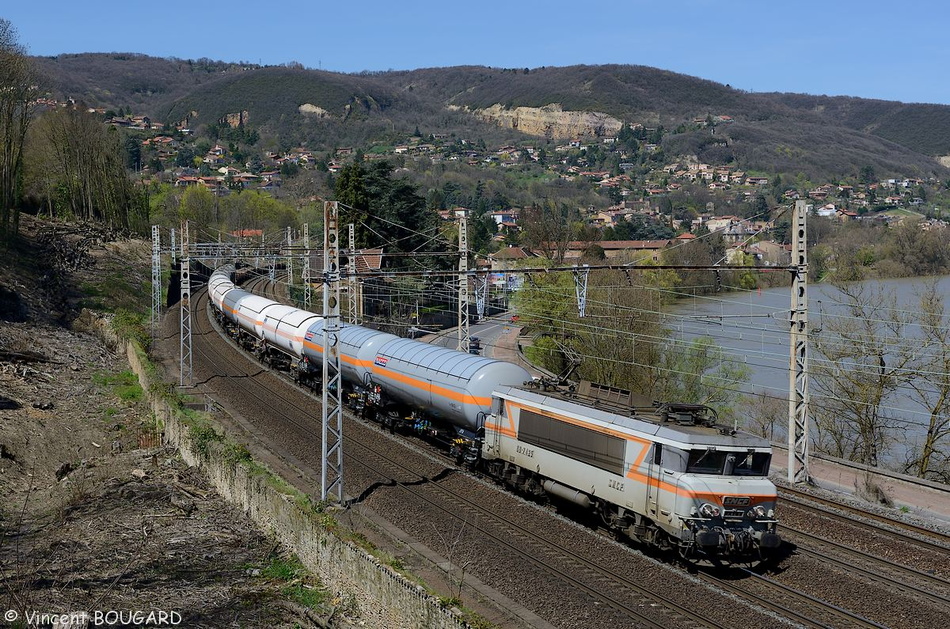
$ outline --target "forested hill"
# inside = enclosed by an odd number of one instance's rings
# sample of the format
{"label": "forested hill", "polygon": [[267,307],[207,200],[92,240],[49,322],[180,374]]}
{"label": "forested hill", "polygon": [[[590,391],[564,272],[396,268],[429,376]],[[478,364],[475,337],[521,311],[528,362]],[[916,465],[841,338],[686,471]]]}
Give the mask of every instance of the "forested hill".
{"label": "forested hill", "polygon": [[[772,172],[805,173],[817,179],[852,175],[869,164],[882,174],[946,175],[933,157],[950,154],[950,106],[913,104],[855,98],[772,93],[747,93],[722,84],[644,66],[618,65],[502,69],[471,66],[354,74],[343,74],[293,67],[262,67],[251,64],[154,58],[135,54],[84,54],[35,59],[49,77],[53,98],[71,97],[95,107],[146,115],[166,124],[188,118],[192,125],[212,124],[226,116],[244,112],[249,125],[283,145],[305,143],[316,148],[384,141],[387,130],[395,136],[418,130],[425,134],[455,134],[466,139],[502,142],[528,139],[520,130],[498,126],[474,114],[489,109],[540,108],[556,104],[565,112],[596,112],[625,123],[664,128],[663,148],[667,155],[694,155],[711,163],[733,163],[744,169]],[[698,120],[727,120],[712,133]]]}
{"label": "forested hill", "polygon": [[438,101],[482,109],[498,103],[509,107],[522,106],[538,107],[550,103],[560,103],[565,109],[602,111],[626,119],[674,127],[685,120],[708,115],[730,115],[735,121],[748,123],[780,121],[790,124],[825,124],[864,132],[884,138],[920,153],[933,156],[950,154],[950,106],[905,103],[848,97],[835,97],[779,93],[749,93],[715,82],[646,66],[622,65],[599,65],[510,70],[475,67],[441,68],[379,74],[380,78],[391,84],[430,94]]}

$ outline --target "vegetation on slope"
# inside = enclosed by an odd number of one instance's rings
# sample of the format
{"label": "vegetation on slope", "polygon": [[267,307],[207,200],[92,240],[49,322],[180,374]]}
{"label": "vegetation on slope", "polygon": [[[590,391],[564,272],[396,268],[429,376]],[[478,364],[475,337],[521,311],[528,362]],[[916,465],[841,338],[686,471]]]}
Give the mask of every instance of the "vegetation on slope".
{"label": "vegetation on slope", "polygon": [[[741,167],[794,174],[801,171],[816,179],[847,176],[866,165],[870,156],[879,174],[904,172],[908,164],[914,172],[925,173],[934,169],[932,155],[950,154],[950,106],[896,103],[858,98],[756,93],[752,94],[710,81],[644,66],[618,65],[502,69],[473,66],[355,74],[342,74],[297,68],[153,58],[126,54],[99,54],[37,59],[39,66],[50,74],[55,96],[71,97],[114,110],[143,112],[165,122],[180,120],[198,111],[198,124],[212,124],[225,115],[247,111],[253,124],[281,147],[307,143],[312,148],[349,147],[419,129],[423,134],[438,133],[499,142],[525,140],[517,130],[502,129],[445,108],[449,104],[474,109],[496,105],[537,107],[558,102],[566,110],[600,111],[628,122],[671,129],[711,115],[727,115],[736,121],[736,141],[755,143],[742,153]],[[298,106],[307,103],[326,109],[332,117],[320,118],[299,113]]]}

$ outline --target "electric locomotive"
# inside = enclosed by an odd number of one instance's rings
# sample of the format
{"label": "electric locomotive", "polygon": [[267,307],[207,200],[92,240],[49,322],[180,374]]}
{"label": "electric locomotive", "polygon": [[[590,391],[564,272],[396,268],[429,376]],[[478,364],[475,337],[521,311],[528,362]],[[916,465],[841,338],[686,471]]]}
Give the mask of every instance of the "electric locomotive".
{"label": "electric locomotive", "polygon": [[492,412],[485,425],[481,463],[492,474],[514,488],[534,495],[551,494],[596,513],[607,528],[653,546],[674,549],[685,559],[715,563],[752,562],[760,560],[779,547],[781,541],[776,531],[776,487],[767,479],[772,450],[767,440],[716,424],[715,412],[701,404],[663,404],[640,408],[608,404],[595,398],[584,404],[576,396],[508,387],[495,390]]}

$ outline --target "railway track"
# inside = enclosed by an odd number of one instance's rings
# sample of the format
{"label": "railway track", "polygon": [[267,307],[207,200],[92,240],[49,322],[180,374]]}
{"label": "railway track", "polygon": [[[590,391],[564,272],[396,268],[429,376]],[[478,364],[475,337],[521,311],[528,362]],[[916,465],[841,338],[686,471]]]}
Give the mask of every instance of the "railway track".
{"label": "railway track", "polygon": [[[928,529],[878,516],[867,522],[861,519],[864,511],[822,499],[818,505],[811,503],[811,495],[792,490],[793,496],[783,496],[781,533],[785,542],[795,545],[794,557],[808,558],[824,572],[841,575],[835,579],[840,583],[851,582],[854,589],[861,589],[860,583],[873,584],[880,591],[912,601],[907,607],[916,604],[933,608],[937,614],[950,613],[950,582],[938,575],[906,565],[913,558],[920,562],[922,554],[931,554],[934,562],[946,566],[947,547],[944,543],[946,536]],[[885,624],[824,599],[821,587],[806,587],[807,591],[782,583],[780,573],[773,576],[744,570],[745,578],[741,580],[728,580],[706,574],[701,577],[725,590],[808,627],[872,627],[905,626],[896,624]],[[841,532],[845,528],[850,539],[878,537],[889,538],[902,549],[896,554],[904,559],[903,564],[856,548],[856,541],[849,544],[836,542],[789,525],[785,520],[791,509],[808,513],[802,519],[814,522],[821,516],[820,530]]]}
{"label": "railway track", "polygon": [[[425,491],[411,482],[399,483],[400,488],[426,503],[431,508],[452,516],[473,527],[483,541],[509,550],[546,573],[561,579],[594,600],[619,612],[638,626],[663,628],[675,626],[690,627],[721,627],[673,600],[599,565],[564,545],[557,543],[514,521],[486,508],[477,502],[459,495],[437,484],[426,485]],[[414,473],[406,466],[374,449],[361,444],[362,455],[352,457],[357,464],[378,471],[384,467],[394,473]],[[663,614],[660,621],[639,611],[643,608],[658,610]],[[606,591],[629,590],[609,596]]]}
{"label": "railway track", "polygon": [[[458,528],[472,526],[472,534],[497,546],[505,554],[520,559],[538,583],[560,582],[561,586],[583,594],[588,600],[588,605],[603,614],[606,609],[613,610],[621,624],[649,627],[719,627],[716,623],[705,621],[671,599],[647,595],[648,589],[630,582],[630,587],[614,585],[615,596],[604,594],[610,584],[602,570],[589,560],[580,565],[577,559],[563,566],[569,550],[522,528],[517,527],[492,513],[490,508],[479,507],[476,501],[460,498],[449,488],[443,488],[434,476],[399,463],[385,451],[387,447],[370,446],[368,442],[388,443],[391,437],[374,427],[355,423],[348,417],[344,467],[351,472],[358,468],[366,475],[376,476],[376,482],[363,483],[370,487],[380,484],[395,487],[407,495],[403,499],[423,504],[428,514],[438,510],[441,518],[454,518]],[[238,368],[230,361],[220,359],[215,351],[196,342],[195,357],[208,364],[218,375],[244,381],[242,392],[256,404],[269,409],[271,419],[285,426],[293,425],[295,435],[305,438],[311,451],[319,452],[320,436],[319,423],[311,420],[318,402],[308,396],[305,408],[290,400],[285,389],[291,380],[266,371],[247,358],[245,365]],[[208,299],[203,292],[196,300],[196,312],[205,313]],[[208,330],[202,329],[196,336],[210,340]],[[638,593],[639,598],[631,600],[632,592]],[[401,441],[395,447],[406,447]]]}
{"label": "railway track", "polygon": [[[532,566],[537,579],[556,579],[575,591],[583,593],[595,606],[615,610],[619,622],[660,629],[667,627],[723,627],[673,600],[620,575],[504,516],[443,486],[440,479],[408,466],[386,452],[386,448],[369,443],[390,440],[389,436],[374,426],[363,426],[362,431],[372,431],[373,439],[367,439],[347,427],[348,435],[344,450],[344,468],[350,470],[357,467],[368,475],[382,476],[378,482],[395,487],[414,501],[458,523],[459,528],[468,527],[482,541],[496,546],[526,565]],[[315,450],[320,444],[319,424],[300,420],[313,414],[313,405],[304,408],[283,396],[283,387],[291,384],[290,379],[266,377],[259,371],[234,373],[234,366],[202,348],[195,351],[220,373],[255,381],[257,387],[245,386],[245,394],[270,409],[273,417],[281,422],[290,423],[310,439]],[[206,297],[201,296],[196,304],[200,312],[207,307]],[[283,398],[280,404],[275,405],[276,398]]]}
{"label": "railway track", "polygon": [[[866,510],[834,501],[792,488],[780,487],[778,490],[784,506],[791,504],[807,509],[829,520],[880,532],[913,545],[923,546],[942,553],[950,552],[950,535],[928,528],[905,522]],[[868,521],[876,523],[873,527]]]}
{"label": "railway track", "polygon": [[886,625],[881,625],[831,603],[748,570],[741,569],[745,577],[742,581],[733,581],[707,574],[700,575],[702,579],[722,590],[732,593],[742,599],[750,601],[804,627],[824,628],[886,629]]}
{"label": "railway track", "polygon": [[[366,444],[385,443],[390,438],[376,427],[360,423],[348,417],[348,423],[363,427],[356,431],[347,426],[348,437],[345,447],[345,466],[348,471],[358,467],[365,476],[375,475],[376,481],[366,484],[372,494],[372,487],[393,487],[404,502],[446,521],[455,519],[449,529],[468,526],[481,540],[487,540],[522,564],[526,573],[537,579],[544,575],[560,586],[583,594],[580,600],[600,609],[608,608],[614,624],[620,619],[622,624],[634,623],[638,626],[735,626],[735,622],[715,621],[712,614],[692,610],[703,608],[694,605],[681,605],[668,596],[658,595],[662,588],[642,586],[637,579],[621,574],[616,568],[604,567],[584,553],[548,539],[546,535],[520,525],[502,515],[506,511],[484,506],[448,485],[461,474],[445,469],[446,461],[440,460],[441,471],[433,474],[415,466],[409,468],[379,447]],[[714,575],[698,575],[702,580],[721,591],[728,592],[804,626],[867,627],[885,626],[769,577],[748,573],[739,581],[719,578]],[[296,433],[308,441],[311,452],[319,452],[319,423],[298,418],[314,416],[314,407],[320,403],[310,398],[306,408],[285,401],[285,385],[291,379],[281,376],[278,381],[273,374],[263,375],[265,369],[234,371],[234,360],[217,363],[212,355],[201,355],[214,364],[215,373],[232,377],[260,380],[264,389],[255,398],[286,424],[292,424]],[[904,542],[928,545],[932,552],[947,552],[946,537],[899,522],[907,538]],[[920,585],[920,593],[902,583],[901,593],[936,606],[942,604],[944,593],[936,589],[947,584],[938,580],[931,585]],[[802,538],[798,546],[801,555],[824,559],[829,550],[810,550],[819,543]],[[281,300],[266,278],[258,278],[251,283],[272,299]],[[844,507],[834,502],[833,507],[817,507],[852,524],[848,517],[833,512]],[[312,469],[320,468],[309,460],[303,463]],[[797,504],[796,498],[785,496],[788,502]],[[840,569],[849,570],[846,563],[837,564]],[[203,312],[207,306],[199,306],[195,312]],[[365,436],[365,431],[373,431],[373,436]],[[256,364],[246,357],[247,365]],[[783,489],[788,494],[801,493]],[[928,579],[917,576],[924,584]]]}
{"label": "railway track", "polygon": [[782,533],[791,533],[791,537],[785,537],[790,541],[799,541],[797,552],[801,554],[807,554],[828,564],[836,566],[851,574],[856,574],[865,579],[879,583],[889,590],[900,592],[925,602],[941,606],[950,606],[950,582],[940,577],[831,541],[810,533],[785,526]]}
{"label": "railway track", "polygon": [[[779,587],[789,587],[807,596],[823,598],[838,606],[861,610],[861,618],[886,626],[923,628],[945,624],[935,619],[950,615],[950,565],[947,560],[950,550],[950,538],[941,532],[791,488],[779,488],[783,539],[795,547],[790,562],[766,576]],[[853,606],[852,601],[861,602],[860,607]],[[743,586],[752,589],[751,582]]]}

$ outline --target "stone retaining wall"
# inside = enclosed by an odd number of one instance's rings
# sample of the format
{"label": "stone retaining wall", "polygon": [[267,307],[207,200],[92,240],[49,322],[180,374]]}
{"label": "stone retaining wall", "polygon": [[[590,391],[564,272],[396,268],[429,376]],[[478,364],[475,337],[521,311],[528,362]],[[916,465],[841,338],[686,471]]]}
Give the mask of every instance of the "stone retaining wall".
{"label": "stone retaining wall", "polygon": [[[351,598],[358,605],[358,615],[369,627],[463,629],[468,626],[419,585],[412,582],[351,542],[343,541],[322,525],[320,515],[297,504],[293,497],[276,489],[265,476],[252,473],[244,464],[228,462],[218,441],[207,444],[207,455],[196,451],[189,437],[188,426],[179,419],[164,400],[151,399],[152,407],[156,417],[164,426],[163,441],[176,447],[187,464],[199,467],[221,495],[228,501],[240,507],[262,529],[272,533],[286,546],[295,552],[301,562],[329,588],[344,600]],[[133,345],[127,347],[128,360],[144,389],[149,390],[148,378]]]}

